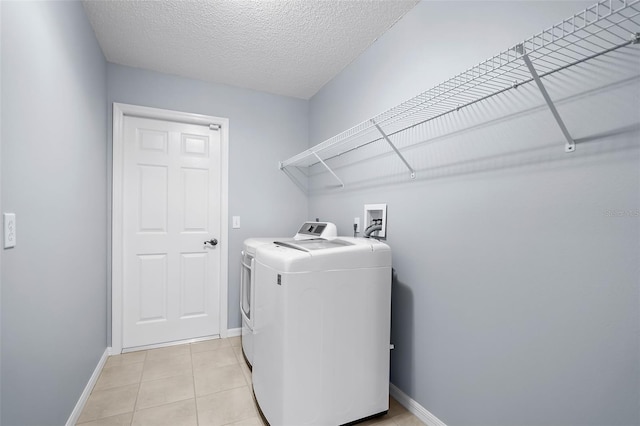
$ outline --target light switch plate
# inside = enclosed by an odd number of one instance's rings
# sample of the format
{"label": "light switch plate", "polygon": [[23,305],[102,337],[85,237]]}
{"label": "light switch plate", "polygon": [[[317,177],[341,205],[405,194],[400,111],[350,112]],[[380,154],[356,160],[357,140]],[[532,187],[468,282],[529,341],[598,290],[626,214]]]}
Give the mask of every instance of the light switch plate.
{"label": "light switch plate", "polygon": [[232,228],[235,229],[239,229],[240,227],[240,216],[233,216],[232,219]]}
{"label": "light switch plate", "polygon": [[4,229],[4,248],[10,248],[15,247],[16,243],[16,215],[13,213],[3,213]]}

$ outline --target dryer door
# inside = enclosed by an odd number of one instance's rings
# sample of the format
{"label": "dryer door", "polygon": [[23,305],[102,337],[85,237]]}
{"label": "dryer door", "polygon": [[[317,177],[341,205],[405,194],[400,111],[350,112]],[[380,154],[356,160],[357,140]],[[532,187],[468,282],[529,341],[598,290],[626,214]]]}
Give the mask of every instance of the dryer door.
{"label": "dryer door", "polygon": [[253,329],[252,307],[253,303],[253,276],[254,258],[246,252],[243,256],[241,270],[241,285],[240,306],[242,315],[245,320],[251,329]]}

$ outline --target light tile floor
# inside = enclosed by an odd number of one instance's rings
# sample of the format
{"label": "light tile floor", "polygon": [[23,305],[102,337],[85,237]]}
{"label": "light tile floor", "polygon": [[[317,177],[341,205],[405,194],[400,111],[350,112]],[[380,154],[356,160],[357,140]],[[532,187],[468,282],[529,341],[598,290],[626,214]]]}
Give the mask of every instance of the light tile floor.
{"label": "light tile floor", "polygon": [[[124,354],[109,357],[77,423],[84,426],[122,426],[126,425],[173,426],[215,426],[230,425],[263,426],[251,391],[251,373],[244,360],[239,337],[235,337]],[[389,414],[360,424],[364,426],[410,426],[424,425],[396,401],[391,398]]]}

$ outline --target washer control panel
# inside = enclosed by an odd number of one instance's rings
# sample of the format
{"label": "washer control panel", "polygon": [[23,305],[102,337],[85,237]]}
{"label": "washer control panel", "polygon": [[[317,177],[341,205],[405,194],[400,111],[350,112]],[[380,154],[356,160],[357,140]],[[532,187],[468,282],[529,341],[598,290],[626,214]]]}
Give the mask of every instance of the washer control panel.
{"label": "washer control panel", "polygon": [[301,239],[320,238],[329,239],[337,237],[337,229],[334,223],[328,222],[305,222],[298,231],[294,238],[295,239]]}

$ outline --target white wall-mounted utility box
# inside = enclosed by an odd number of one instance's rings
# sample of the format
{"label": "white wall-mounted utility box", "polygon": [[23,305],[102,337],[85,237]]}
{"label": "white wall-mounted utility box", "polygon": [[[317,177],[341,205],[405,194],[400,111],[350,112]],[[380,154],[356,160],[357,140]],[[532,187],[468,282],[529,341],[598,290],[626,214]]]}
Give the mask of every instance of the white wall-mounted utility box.
{"label": "white wall-mounted utility box", "polygon": [[380,224],[382,228],[378,231],[373,232],[370,236],[386,239],[387,215],[387,204],[366,204],[364,207],[364,217],[363,234],[369,226],[376,224]]}

